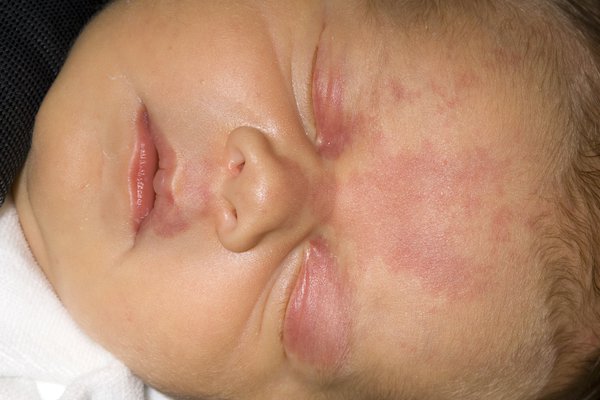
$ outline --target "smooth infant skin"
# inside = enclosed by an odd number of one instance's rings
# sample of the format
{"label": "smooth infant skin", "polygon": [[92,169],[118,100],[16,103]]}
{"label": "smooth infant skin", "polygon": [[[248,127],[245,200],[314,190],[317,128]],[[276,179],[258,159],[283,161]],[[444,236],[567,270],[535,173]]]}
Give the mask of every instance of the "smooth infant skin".
{"label": "smooth infant skin", "polygon": [[32,152],[15,191],[16,204],[32,251],[63,303],[83,329],[149,383],[169,393],[208,398],[257,399],[367,398],[494,399],[493,393],[505,393],[506,398],[528,398],[544,385],[552,363],[540,268],[532,257],[533,225],[547,207],[538,194],[543,149],[527,84],[502,56],[503,49],[475,35],[460,45],[415,28],[410,32],[368,18],[362,3],[343,1],[134,1],[116,1],[85,29],[37,116]]}

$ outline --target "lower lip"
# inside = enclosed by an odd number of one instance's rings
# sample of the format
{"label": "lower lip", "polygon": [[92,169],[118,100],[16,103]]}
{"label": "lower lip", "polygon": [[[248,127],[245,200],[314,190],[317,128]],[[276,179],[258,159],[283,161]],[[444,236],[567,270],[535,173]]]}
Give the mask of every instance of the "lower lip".
{"label": "lower lip", "polygon": [[320,370],[332,372],[340,369],[348,355],[350,331],[350,323],[349,304],[347,291],[340,275],[340,270],[324,239],[316,239],[311,242],[306,256],[288,305],[284,322],[283,335],[283,342],[287,353],[298,359],[301,363],[307,363]]}
{"label": "lower lip", "polygon": [[129,191],[133,225],[136,232],[138,231],[142,222],[148,215],[154,206],[155,198],[155,192],[153,186],[154,177],[158,168],[158,154],[153,137],[150,131],[148,115],[146,109],[142,108],[138,113],[136,120],[136,130],[137,132],[133,156],[130,163],[129,174]]}

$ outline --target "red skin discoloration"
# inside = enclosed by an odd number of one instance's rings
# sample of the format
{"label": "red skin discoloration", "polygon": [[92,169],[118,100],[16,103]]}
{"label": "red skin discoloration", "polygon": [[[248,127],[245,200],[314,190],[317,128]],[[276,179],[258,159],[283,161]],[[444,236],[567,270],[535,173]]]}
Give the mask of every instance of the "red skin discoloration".
{"label": "red skin discoloration", "polygon": [[393,100],[399,105],[404,103],[413,104],[421,98],[421,92],[414,90],[410,90],[397,79],[391,79],[388,84]]}
{"label": "red skin discoloration", "polygon": [[[500,246],[512,241],[512,226],[516,218],[507,207],[505,200],[507,176],[511,163],[508,158],[497,158],[484,140],[465,148],[460,146],[471,143],[470,138],[458,136],[465,129],[457,115],[471,110],[471,106],[483,83],[480,75],[468,68],[427,75],[415,82],[405,82],[397,77],[388,78],[385,85],[363,88],[359,103],[346,104],[344,74],[349,73],[343,63],[335,65],[323,55],[320,48],[315,70],[313,96],[320,151],[325,158],[337,159],[346,151],[365,150],[372,155],[336,191],[337,205],[331,220],[344,219],[348,223],[343,232],[351,238],[359,265],[372,265],[372,259],[378,259],[400,276],[407,275],[414,276],[431,295],[449,298],[462,298],[480,295],[486,286],[485,274],[493,265],[493,259],[476,255],[498,253]],[[434,111],[428,121],[429,134],[415,151],[414,145],[394,153],[398,142],[393,143],[381,130],[390,128],[380,119],[383,112],[398,113],[398,121],[403,122],[403,107],[418,105]],[[485,137],[488,133],[477,134],[477,129],[469,127],[472,138]]]}
{"label": "red skin discoloration", "polygon": [[349,345],[350,327],[350,320],[348,296],[341,277],[341,271],[336,260],[325,241],[320,238],[311,241],[307,255],[288,305],[284,327],[283,338],[286,349],[296,356],[301,361],[329,371],[340,368],[347,354]]}
{"label": "red skin discoloration", "polygon": [[190,157],[191,161],[187,161],[179,171],[179,176],[174,179],[174,189],[177,194],[177,203],[172,192],[166,192],[164,199],[166,207],[158,208],[157,217],[157,223],[153,225],[154,233],[165,238],[173,237],[187,231],[195,220],[207,217],[213,205],[212,201],[214,197],[211,185],[213,173],[216,169],[216,162],[199,157]]}
{"label": "red skin discoloration", "polygon": [[352,115],[344,112],[345,80],[343,72],[344,65],[333,65],[325,54],[323,47],[319,47],[313,80],[313,104],[316,122],[318,151],[324,158],[335,159],[339,157],[347,146],[351,144],[352,138],[351,134],[358,122]]}
{"label": "red skin discoloration", "polygon": [[511,227],[513,223],[514,219],[514,213],[507,207],[502,207],[497,211],[493,217],[491,225],[490,240],[495,243],[506,243],[510,242],[512,238],[511,231]]}
{"label": "red skin discoloration", "polygon": [[330,217],[333,211],[335,204],[335,198],[337,197],[338,189],[338,182],[330,176],[326,176],[326,178],[313,183],[314,190],[311,190],[308,200],[313,210],[314,215],[318,215],[323,221],[327,221]]}
{"label": "red skin discoloration", "polygon": [[471,91],[477,88],[477,86],[480,82],[479,78],[472,72],[466,72],[458,73],[453,80],[449,82],[443,82],[436,80],[432,80],[430,83],[430,91],[439,98],[441,102],[438,107],[438,112],[441,113],[448,110],[453,110],[460,106],[462,102],[466,99]]}
{"label": "red skin discoloration", "polygon": [[[367,149],[371,154],[366,171],[359,167],[337,190],[339,201],[332,217],[346,220],[345,232],[352,240],[359,265],[372,265],[373,259],[378,259],[399,275],[413,275],[430,295],[451,298],[470,298],[478,296],[487,286],[485,274],[493,266],[493,260],[475,255],[484,252],[497,252],[500,245],[512,240],[510,227],[514,217],[502,207],[510,161],[496,158],[484,143],[457,150],[462,141],[471,143],[457,134],[465,129],[458,125],[457,113],[466,112],[482,84],[481,77],[470,69],[449,72],[445,77],[431,75],[419,80],[416,87],[396,77],[389,78],[386,85],[375,87],[374,91],[362,90],[371,95],[352,107],[344,102],[343,67],[335,68],[322,61],[317,65],[313,96],[318,131],[325,139],[322,154],[327,158],[338,158],[346,150]],[[422,139],[419,150],[400,150],[395,154],[388,135],[382,134],[381,129],[390,129],[379,119],[382,112],[402,113],[403,107],[421,105],[433,108],[429,139]],[[470,127],[473,137],[479,137],[475,129]],[[364,122],[373,118],[373,124]]]}
{"label": "red skin discoloration", "polygon": [[[216,169],[217,162],[202,155],[192,155],[188,157],[182,157],[178,155],[166,140],[159,128],[148,121],[150,131],[152,131],[159,155],[159,168],[154,179],[153,184],[156,196],[153,210],[141,226],[149,225],[155,235],[165,238],[172,238],[188,230],[192,225],[193,221],[208,214],[213,196],[211,188],[212,174]],[[191,160],[179,166],[177,160]]]}
{"label": "red skin discoloration", "polygon": [[181,202],[193,217],[206,216],[212,206],[213,192],[211,187],[212,179],[217,168],[217,162],[213,160],[209,160],[199,157],[193,157],[191,161],[187,161],[183,167],[180,188],[182,195]]}
{"label": "red skin discoloration", "polygon": [[484,204],[489,198],[488,193],[503,180],[504,164],[495,160],[484,149],[464,150],[457,154],[446,154],[442,148],[426,142],[418,152],[401,151],[395,156],[378,159],[370,170],[356,174],[347,184],[348,196],[355,199],[344,211],[345,215],[354,215],[351,233],[355,241],[357,257],[365,259],[358,261],[364,265],[370,265],[370,258],[380,258],[392,271],[406,273],[416,277],[429,292],[450,297],[460,297],[481,292],[483,283],[478,283],[474,278],[487,268],[484,261],[474,259],[462,250],[472,244],[464,241],[473,238],[469,219],[485,217]]}
{"label": "red skin discoloration", "polygon": [[492,67],[500,66],[507,67],[514,70],[520,69],[523,63],[524,56],[517,51],[503,48],[498,48],[492,51],[493,57]]}
{"label": "red skin discoloration", "polygon": [[155,196],[153,200],[153,207],[140,225],[140,230],[143,231],[149,228],[157,235],[166,238],[172,237],[188,229],[190,225],[188,221],[184,218],[179,206],[175,203],[174,195],[171,186],[176,166],[177,155],[173,149],[166,140],[159,127],[153,123],[145,107],[142,108],[143,118],[140,123],[145,124],[145,128],[151,136],[156,147],[157,153],[158,168],[155,173],[152,179],[152,185]]}
{"label": "red skin discoloration", "polygon": [[153,211],[144,223],[148,223],[152,228],[153,233],[163,238],[171,238],[185,231],[190,228],[190,221],[185,218],[181,209],[174,201],[172,196],[167,195],[162,197],[157,197],[155,207]]}

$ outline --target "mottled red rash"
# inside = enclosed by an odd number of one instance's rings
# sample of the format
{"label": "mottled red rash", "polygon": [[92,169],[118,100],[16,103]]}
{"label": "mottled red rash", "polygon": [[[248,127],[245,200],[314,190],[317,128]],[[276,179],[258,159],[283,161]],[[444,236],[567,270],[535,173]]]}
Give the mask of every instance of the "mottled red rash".
{"label": "mottled red rash", "polygon": [[442,113],[447,110],[451,110],[456,109],[467,96],[470,90],[474,89],[479,82],[479,78],[472,72],[463,72],[456,75],[450,86],[445,82],[443,83],[437,80],[431,80],[430,84],[430,89],[433,94],[437,95],[441,102],[438,106],[438,112]]}
{"label": "mottled red rash", "polygon": [[492,61],[488,62],[488,66],[491,66],[495,68],[500,65],[506,67],[516,70],[522,67],[523,59],[524,59],[523,55],[516,51],[508,49],[502,48],[497,48],[492,51]]}
{"label": "mottled red rash", "polygon": [[490,240],[495,243],[505,243],[509,242],[512,238],[511,231],[510,229],[514,219],[514,214],[512,210],[507,207],[501,207],[495,214],[492,221],[491,228],[490,236]]}
{"label": "mottled red rash", "polygon": [[[357,257],[366,257],[360,262],[368,266],[369,257],[379,257],[392,271],[408,273],[418,278],[426,289],[434,293],[454,297],[480,290],[472,278],[487,267],[482,262],[472,259],[462,250],[469,235],[469,228],[465,220],[482,214],[483,203],[493,189],[502,181],[504,166],[495,160],[483,149],[465,150],[457,154],[447,154],[444,149],[426,141],[418,152],[402,151],[388,158],[379,158],[370,170],[353,176],[348,184],[353,197],[362,201],[350,204],[346,215],[355,215],[352,225],[352,234],[356,238]],[[502,225],[497,230],[502,233],[509,221],[503,213],[502,218],[496,222]]]}
{"label": "mottled red rash", "polygon": [[312,207],[315,214],[320,216],[325,221],[329,219],[333,210],[335,201],[338,191],[338,182],[328,177],[328,179],[321,180],[317,182],[313,183],[314,190],[309,193],[309,203]]}
{"label": "mottled red rash", "polygon": [[397,79],[391,79],[388,85],[393,99],[396,103],[400,104],[404,103],[413,104],[421,98],[421,92],[414,90],[410,90]]}

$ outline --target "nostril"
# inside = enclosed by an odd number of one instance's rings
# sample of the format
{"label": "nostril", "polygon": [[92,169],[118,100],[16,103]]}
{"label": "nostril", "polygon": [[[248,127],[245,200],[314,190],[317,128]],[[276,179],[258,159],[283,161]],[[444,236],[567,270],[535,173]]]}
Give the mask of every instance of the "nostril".
{"label": "nostril", "polygon": [[244,168],[245,164],[245,162],[238,163],[232,162],[230,162],[228,167],[229,169],[233,174],[235,176],[240,174]]}
{"label": "nostril", "polygon": [[224,204],[219,215],[219,225],[218,230],[220,235],[222,234],[229,235],[237,228],[238,222],[238,213],[237,209],[229,204]]}
{"label": "nostril", "polygon": [[239,149],[235,148],[230,148],[228,152],[228,168],[235,176],[241,173],[245,165],[245,158],[243,154]]}
{"label": "nostril", "polygon": [[235,252],[245,252],[256,246],[268,235],[276,231],[286,232],[291,229],[297,229],[296,224],[310,218],[304,218],[307,198],[304,192],[309,183],[304,170],[304,159],[299,158],[303,155],[287,154],[295,150],[268,135],[257,128],[242,126],[230,131],[223,153],[223,179],[220,184],[217,229],[220,243],[228,250]]}

